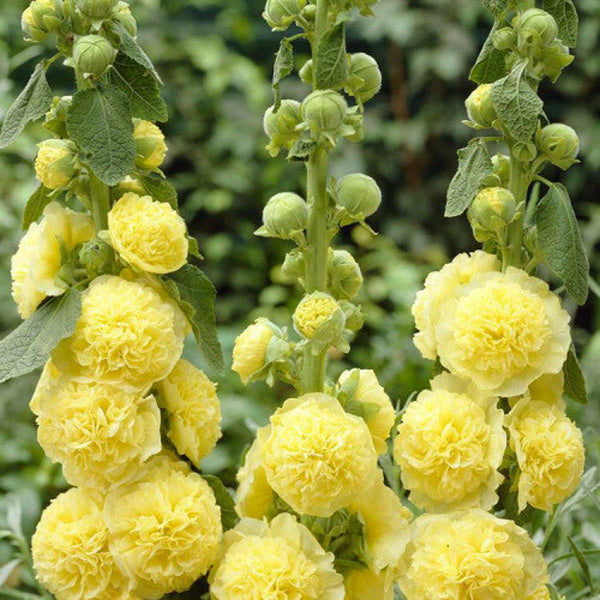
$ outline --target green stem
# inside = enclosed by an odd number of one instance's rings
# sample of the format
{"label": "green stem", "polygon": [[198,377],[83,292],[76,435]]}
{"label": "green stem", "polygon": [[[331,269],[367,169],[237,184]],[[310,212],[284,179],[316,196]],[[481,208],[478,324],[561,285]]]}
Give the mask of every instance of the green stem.
{"label": "green stem", "polygon": [[528,191],[531,180],[526,166],[511,156],[511,169],[509,185],[509,189],[513,194],[521,211],[521,216],[510,225],[507,237],[508,254],[506,266],[515,266],[520,268],[522,266],[523,254],[524,212],[526,204]]}
{"label": "green stem", "polygon": [[92,212],[96,233],[100,231],[108,229],[108,214],[110,207],[109,189],[107,185],[102,182],[97,176],[90,172],[90,182],[91,194]]}

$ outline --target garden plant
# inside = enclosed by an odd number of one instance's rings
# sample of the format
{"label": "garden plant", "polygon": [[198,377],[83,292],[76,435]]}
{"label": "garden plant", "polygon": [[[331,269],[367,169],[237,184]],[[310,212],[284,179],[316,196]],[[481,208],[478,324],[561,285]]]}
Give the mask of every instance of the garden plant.
{"label": "garden plant", "polygon": [[[590,268],[568,190],[551,176],[578,163],[579,138],[569,125],[549,122],[539,90],[544,79],[554,83],[573,60],[579,17],[571,0],[482,0],[495,22],[469,77],[477,85],[466,101],[465,125],[476,135],[458,154],[458,169],[448,189],[445,217],[466,215],[479,249],[459,255],[428,277],[412,306],[417,351],[436,366],[429,387],[393,404],[374,370],[356,367],[332,376],[329,363],[348,353],[365,320],[357,299],[365,280],[352,252],[332,246],[344,227],[375,236],[368,221],[383,203],[378,182],[364,173],[330,174],[330,157],[342,146],[363,141],[365,107],[381,88],[382,74],[375,58],[346,46],[348,21],[372,18],[378,0],[267,0],[262,17],[274,32],[284,32],[273,66],[273,102],[262,119],[269,155],[306,166],[304,191],[279,191],[266,202],[256,236],[281,239],[290,246],[279,272],[304,292],[285,327],[261,315],[235,338],[232,369],[246,386],[261,381],[284,390],[286,398],[245,451],[233,490],[201,468],[221,436],[216,380],[224,368],[215,321],[215,288],[201,269],[203,257],[178,210],[178,194],[161,170],[168,146],[157,124],[167,120],[167,106],[160,94],[161,78],[137,40],[137,25],[128,3],[121,0],[33,0],[21,18],[26,40],[55,47],[56,54],[38,63],[27,85],[5,115],[0,132],[0,148],[12,144],[28,122],[43,118],[49,138],[39,143],[34,167],[40,184],[25,206],[22,238],[11,262],[12,294],[24,323],[0,341],[0,383],[44,367],[31,401],[40,445],[71,486],[45,508],[28,547],[15,508],[2,535],[15,546],[15,558],[0,568],[0,593],[8,598],[105,599],[139,600],[165,598],[352,600],[526,600],[594,598],[597,591],[587,560],[597,551],[579,548],[570,536],[568,553],[547,558],[559,519],[582,493],[594,494],[594,471],[584,474],[585,450],[582,432],[566,413],[569,404],[588,402],[585,382],[573,344],[567,303],[586,303]],[[45,72],[60,61],[75,75],[72,96],[54,96]],[[582,574],[577,591],[562,588],[554,567],[574,563]],[[185,337],[194,338],[211,377],[183,357]],[[304,98],[285,98],[286,83],[295,73],[309,91]]]}

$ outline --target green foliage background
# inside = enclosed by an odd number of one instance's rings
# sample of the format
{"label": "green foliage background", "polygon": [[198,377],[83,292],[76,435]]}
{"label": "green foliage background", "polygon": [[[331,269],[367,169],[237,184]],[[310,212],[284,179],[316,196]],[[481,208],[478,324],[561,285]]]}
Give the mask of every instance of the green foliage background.
{"label": "green foliage background", "polygon": [[[456,168],[456,150],[468,141],[471,131],[460,123],[465,118],[463,101],[473,87],[467,74],[490,27],[478,0],[380,0],[376,19],[361,20],[349,28],[348,49],[367,52],[378,60],[384,75],[384,90],[367,106],[365,143],[343,145],[334,155],[334,175],[363,170],[378,179],[384,193],[384,203],[370,223],[381,235],[375,237],[359,227],[338,242],[351,248],[359,260],[367,282],[360,298],[368,318],[348,357],[334,360],[331,371],[340,371],[348,365],[374,368],[392,399],[402,404],[412,392],[426,387],[431,369],[412,346],[410,306],[428,271],[439,267],[458,252],[473,249],[474,243],[465,218],[443,219],[446,189]],[[171,118],[164,128],[170,149],[165,170],[179,191],[182,211],[206,258],[203,267],[218,287],[218,322],[228,364],[234,338],[258,313],[284,325],[301,292],[283,280],[278,268],[287,247],[284,243],[253,236],[268,197],[282,190],[303,192],[304,166],[270,158],[264,148],[267,141],[262,131],[262,113],[271,104],[270,77],[277,40],[260,17],[263,0],[133,0],[132,9],[139,22],[140,40],[160,71]],[[565,179],[582,222],[594,279],[600,279],[600,257],[596,251],[600,236],[600,92],[600,3],[596,0],[578,0],[582,28],[575,62],[555,85],[541,88],[549,119],[569,123],[580,133],[582,164],[570,170]],[[35,381],[35,375],[0,386],[0,495],[15,493],[23,500],[26,530],[31,533],[43,505],[64,486],[59,466],[51,465],[37,445],[33,420],[27,406]],[[39,125],[28,128],[25,135],[0,156],[0,337],[19,322],[10,294],[9,261],[20,236],[20,220],[26,199],[34,188],[35,143],[47,136]],[[289,390],[256,384],[245,390],[232,372],[218,381],[223,408],[224,438],[204,466],[233,485],[238,462],[247,442]],[[590,468],[600,462],[600,437],[594,427],[600,419],[600,310],[596,294],[575,317],[575,340],[581,351],[591,393],[591,406],[577,409],[574,415],[587,436]],[[0,117],[25,83],[43,46],[24,44],[18,24],[27,0],[13,0],[0,8]],[[584,491],[575,509],[562,517],[551,547],[556,556],[568,551],[567,533],[573,536],[581,548],[600,548],[600,498]],[[584,572],[575,561],[560,561],[554,574],[570,599],[588,597]],[[56,65],[48,75],[63,93],[71,93],[67,71]],[[283,83],[283,96],[301,98],[308,90],[293,76]],[[309,50],[298,43],[295,59],[300,62]]]}

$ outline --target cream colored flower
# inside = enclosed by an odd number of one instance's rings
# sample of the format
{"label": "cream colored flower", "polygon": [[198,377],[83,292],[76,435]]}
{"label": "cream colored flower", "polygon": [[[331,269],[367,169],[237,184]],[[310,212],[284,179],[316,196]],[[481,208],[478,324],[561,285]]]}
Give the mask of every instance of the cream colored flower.
{"label": "cream colored flower", "polygon": [[136,143],[136,166],[142,169],[149,170],[156,170],[163,163],[167,150],[164,136],[160,129],[152,122],[136,119],[134,122],[134,129],[133,136]]}
{"label": "cream colored flower", "polygon": [[408,600],[522,600],[548,580],[545,562],[540,552],[524,530],[511,521],[499,519],[478,509],[442,515],[422,515],[415,520],[412,526],[412,541],[408,548],[406,557],[408,568],[399,579],[400,587]]}
{"label": "cream colored flower", "polygon": [[246,385],[254,374],[258,372],[265,366],[266,360],[267,348],[273,336],[274,332],[272,328],[267,324],[265,319],[257,319],[254,323],[249,326],[236,338],[233,351],[233,361],[232,370],[238,374],[243,384]]}
{"label": "cream colored flower", "polygon": [[462,286],[444,305],[444,314],[435,328],[440,361],[452,373],[473,381],[481,389],[498,396],[512,396],[524,393],[530,384],[544,374],[558,373],[563,366],[570,344],[569,315],[560,305],[560,300],[549,289],[546,283],[518,269],[509,266],[505,273],[484,273],[474,277],[470,283]]}
{"label": "cream colored flower", "polygon": [[53,364],[64,374],[80,382],[96,382],[116,385],[127,391],[137,391],[147,389],[153,382],[165,378],[171,371],[181,355],[187,323],[179,308],[169,299],[143,280],[128,281],[120,277],[104,275],[95,279],[82,295],[82,313],[72,336],[62,341],[52,353]]}
{"label": "cream colored flower", "polygon": [[135,593],[146,599],[157,599],[170,592],[180,592],[189,588],[193,582],[206,573],[218,555],[222,532],[219,508],[211,489],[201,476],[190,471],[185,464],[166,455],[160,455],[149,460],[133,481],[113,489],[105,498],[104,516],[110,535],[110,548],[118,565],[133,581]]}
{"label": "cream colored flower", "polygon": [[69,484],[102,490],[131,478],[146,458],[161,451],[160,413],[154,397],[124,391],[119,388],[97,383],[79,383],[63,378],[50,385],[39,400],[38,440],[48,457],[63,464],[63,473]]}
{"label": "cream colored flower", "polygon": [[67,140],[57,139],[48,139],[38,144],[38,153],[35,162],[35,169],[37,178],[41,181],[43,185],[51,190],[67,186],[75,174],[76,170],[76,158],[74,154],[74,147],[72,143]]}
{"label": "cream colored flower", "polygon": [[463,253],[456,256],[452,262],[446,265],[439,271],[430,273],[425,280],[424,289],[419,292],[413,305],[412,311],[417,331],[413,341],[424,357],[428,359],[435,360],[438,354],[438,340],[434,329],[441,318],[444,305],[454,294],[458,287],[470,282],[478,274],[496,271],[500,270],[500,264],[495,256],[482,251],[476,251],[470,254]]}
{"label": "cream colored flower", "polygon": [[112,556],[108,544],[109,534],[102,517],[102,509],[100,497],[86,490],[73,488],[55,498],[50,505],[43,513],[32,539],[32,553],[37,579],[59,600],[135,600],[136,596],[131,594],[129,581],[118,569]]}
{"label": "cream colored flower", "polygon": [[344,576],[345,600],[394,600],[394,584],[393,571],[389,569],[376,573],[367,568],[357,570],[352,570]]}
{"label": "cream colored flower", "polygon": [[496,490],[504,478],[497,470],[502,461],[506,445],[506,435],[503,428],[504,414],[497,406],[497,398],[484,395],[456,378],[446,374],[432,381],[432,391],[425,390],[406,408],[394,442],[394,457],[401,469],[402,482],[410,492],[410,500],[418,506],[434,512],[442,512],[466,508],[491,509],[498,499]]}
{"label": "cream colored flower", "polygon": [[245,518],[236,527],[225,534],[220,558],[210,574],[211,595],[218,600],[284,600],[342,600],[344,596],[343,577],[334,571],[334,555],[324,551],[309,530],[288,513],[281,513],[269,523]]}
{"label": "cream colored flower", "polygon": [[155,201],[149,196],[141,196],[128,191],[117,201],[108,214],[108,224],[111,243],[120,256],[134,268],[154,274],[164,274],[178,270],[186,263],[189,246],[184,219],[167,203]]}
{"label": "cream colored flower", "polygon": [[39,416],[40,412],[40,402],[42,398],[48,391],[58,378],[60,373],[53,364],[51,360],[48,360],[43,369],[29,404],[30,409],[34,415]]}
{"label": "cream colored flower", "polygon": [[305,297],[298,305],[293,316],[294,325],[299,334],[308,339],[312,339],[319,328],[338,314],[342,314],[338,304],[335,299],[327,294],[317,293]]}
{"label": "cream colored flower", "polygon": [[387,446],[386,442],[390,435],[390,432],[395,420],[395,412],[389,397],[380,384],[374,371],[366,369],[353,369],[342,372],[338,380],[338,384],[342,385],[354,374],[358,371],[358,384],[353,396],[353,399],[358,402],[378,407],[377,411],[367,422],[377,453],[382,454],[387,450]]}
{"label": "cream colored flower", "polygon": [[32,223],[22,239],[16,252],[11,261],[12,293],[20,314],[25,319],[30,317],[45,297],[62,295],[67,288],[67,284],[58,280],[57,276],[62,265],[61,245],[68,251],[72,250],[80,244],[91,239],[94,235],[94,226],[90,217],[63,207],[56,202],[52,202],[44,209],[44,215],[40,223]]}
{"label": "cream colored flower", "polygon": [[523,510],[527,504],[542,510],[551,511],[554,505],[563,501],[573,493],[579,484],[583,471],[585,459],[585,452],[582,433],[556,404],[522,398],[505,419],[510,435],[510,445],[516,454],[520,472],[518,483],[518,496],[519,510]]}
{"label": "cream colored flower", "polygon": [[216,385],[201,371],[182,358],[177,363],[168,377],[157,384],[160,395],[161,407],[166,410],[168,417],[168,427],[167,434],[173,443],[178,453],[187,456],[198,469],[202,459],[212,451],[221,435],[220,422],[221,415],[219,401],[216,391]]}
{"label": "cream colored flower", "polygon": [[337,400],[325,394],[314,393],[287,400],[272,416],[270,425],[259,430],[257,437],[261,452],[261,460],[269,484],[276,493],[298,513],[323,517],[327,517],[340,508],[348,506],[360,491],[368,488],[377,474],[377,457],[369,430],[361,418],[345,413]]}
{"label": "cream colored flower", "polygon": [[261,461],[261,446],[256,438],[246,454],[244,463],[237,473],[238,488],[236,495],[236,512],[242,517],[249,517],[257,519],[261,519],[266,516],[272,503],[275,499],[275,495],[267,480],[266,473]]}

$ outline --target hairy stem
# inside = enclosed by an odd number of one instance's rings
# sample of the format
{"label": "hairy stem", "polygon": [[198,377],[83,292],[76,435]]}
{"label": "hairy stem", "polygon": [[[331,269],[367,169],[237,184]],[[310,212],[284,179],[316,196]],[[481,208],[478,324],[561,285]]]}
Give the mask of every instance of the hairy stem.
{"label": "hairy stem", "polygon": [[521,215],[515,222],[510,225],[507,238],[507,254],[503,262],[503,267],[510,266],[521,267],[523,259],[523,248],[524,219],[523,214],[525,210],[527,195],[531,179],[526,165],[512,157],[511,163],[509,189],[513,193],[518,205],[522,208]]}
{"label": "hairy stem", "polygon": [[91,203],[92,205],[92,214],[96,231],[97,232],[108,229],[108,218],[107,216],[110,209],[109,189],[107,185],[102,182],[97,176],[90,172]]}

